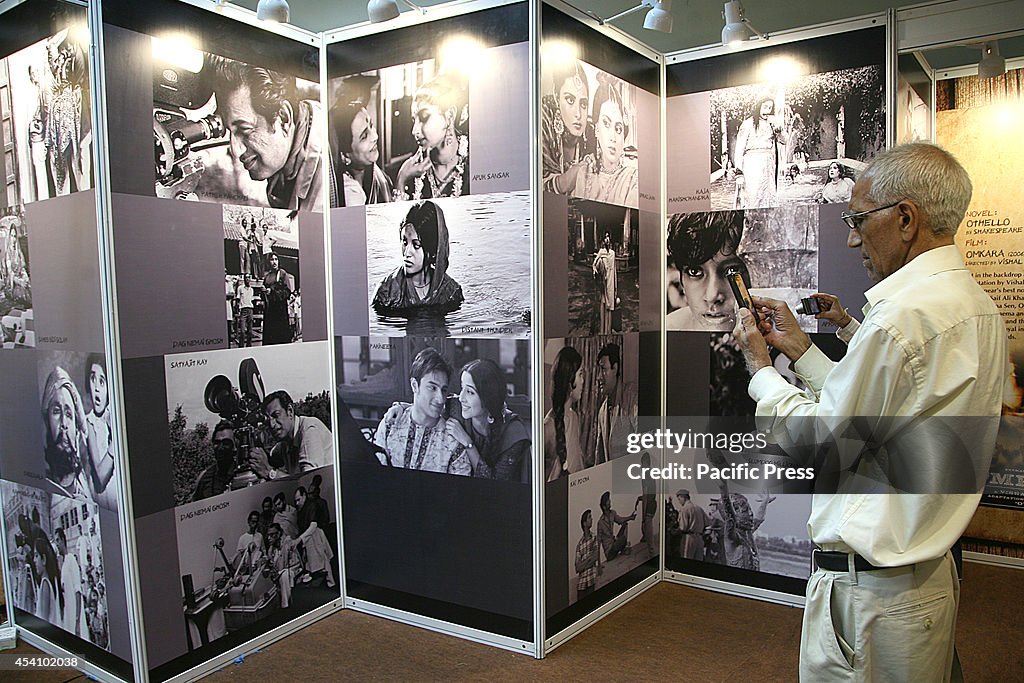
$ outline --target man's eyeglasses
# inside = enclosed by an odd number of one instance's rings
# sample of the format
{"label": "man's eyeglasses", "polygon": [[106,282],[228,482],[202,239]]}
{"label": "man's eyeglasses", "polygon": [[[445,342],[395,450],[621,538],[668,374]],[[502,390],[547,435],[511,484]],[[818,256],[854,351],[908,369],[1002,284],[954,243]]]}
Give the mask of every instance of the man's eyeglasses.
{"label": "man's eyeglasses", "polygon": [[851,212],[843,212],[840,217],[843,222],[852,230],[859,230],[861,225],[868,215],[883,210],[891,208],[905,200],[902,199],[887,205],[863,211],[850,213]]}

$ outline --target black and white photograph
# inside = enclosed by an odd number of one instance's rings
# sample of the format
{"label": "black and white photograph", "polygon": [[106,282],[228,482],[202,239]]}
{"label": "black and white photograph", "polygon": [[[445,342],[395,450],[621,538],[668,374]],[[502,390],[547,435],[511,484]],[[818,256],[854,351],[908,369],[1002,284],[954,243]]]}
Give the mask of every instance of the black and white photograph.
{"label": "black and white photograph", "polygon": [[340,596],[333,466],[307,471],[301,478],[272,482],[260,488],[249,488],[219,496],[212,507],[208,501],[176,507],[177,548],[189,652],[275,616],[275,623],[283,623]]}
{"label": "black and white photograph", "polygon": [[470,193],[470,143],[469,76],[466,64],[438,58],[394,66],[332,80],[330,86],[329,130],[331,153],[336,165],[337,187],[332,195],[332,206],[351,206],[392,201],[464,196]]}
{"label": "black and white photograph", "polygon": [[91,501],[54,494],[35,488],[5,481],[1,482],[6,534],[8,566],[6,576],[11,581],[10,592],[16,607],[95,645],[109,652],[110,642],[105,573],[100,539],[98,509]]}
{"label": "black and white photograph", "polygon": [[225,293],[229,348],[236,348],[290,343],[302,340],[298,226],[295,213],[284,210],[225,205],[223,209],[225,268]]}
{"label": "black and white photograph", "polygon": [[13,144],[15,154],[6,156],[6,191],[0,194],[0,205],[25,204],[92,188],[92,125],[88,60],[89,35],[84,23],[74,25],[0,60],[0,83],[7,84],[9,109],[0,119],[4,141]]}
{"label": "black and white photograph", "polygon": [[[668,330],[730,332],[735,325],[736,299],[729,281],[731,277],[739,274],[751,295],[785,300],[793,311],[798,309],[802,301],[818,291],[818,212],[814,205],[787,205],[769,209],[753,209],[673,214],[668,220],[666,326]],[[815,315],[797,315],[801,328],[809,332],[818,331]]]}
{"label": "black and white photograph", "polygon": [[637,90],[635,86],[570,55],[552,51],[545,53],[542,102],[542,133],[543,183],[544,191],[633,208],[639,207],[637,107]]}
{"label": "black and white photograph", "polygon": [[532,451],[529,341],[511,339],[431,339],[343,337],[336,345],[342,457],[347,461],[372,462],[387,467],[523,483],[530,482]]}
{"label": "black and white photograph", "polygon": [[637,331],[639,323],[639,210],[604,203],[571,198],[568,203],[568,327],[570,336],[587,336]]}
{"label": "black and white photograph", "polygon": [[321,211],[323,194],[322,165],[328,162],[319,133],[325,123],[317,84],[278,72],[198,50],[186,40],[153,38],[153,118],[155,153],[155,195],[159,197],[305,211]]}
{"label": "black and white photograph", "polygon": [[277,479],[295,477],[333,463],[334,448],[328,374],[328,344],[320,342],[296,346],[283,353],[275,349],[257,348],[202,352],[164,356],[175,505],[181,505]]}
{"label": "black and white photograph", "polygon": [[373,205],[366,208],[367,275],[370,313],[369,327],[370,335],[528,337],[531,323],[531,200],[528,192],[520,192]]}
{"label": "black and white photograph", "polygon": [[[569,544],[568,553],[569,605],[574,603],[658,555],[660,520],[657,510],[657,483],[653,480],[632,480],[619,474],[630,464],[638,463],[646,467],[651,467],[650,454],[642,453],[606,463],[569,477],[568,534]],[[623,490],[625,482],[629,483],[628,490]]]}
{"label": "black and white photograph", "polygon": [[884,78],[881,66],[866,66],[711,91],[710,104],[711,164],[711,209],[718,210],[772,207],[792,203],[832,203],[849,201],[854,181],[869,160],[885,146]]}
{"label": "black and white photograph", "polygon": [[110,400],[106,359],[103,354],[66,351],[40,352],[37,368],[39,387],[43,456],[39,464],[45,475],[47,489],[60,495],[85,500],[111,511],[118,510],[115,436],[111,425]]}
{"label": "black and white photograph", "polygon": [[[805,579],[810,575],[812,544],[807,536],[806,521],[810,513],[810,496],[752,488],[733,481],[721,480],[718,493],[698,492],[684,482],[669,482],[676,484],[665,498],[665,560],[668,567],[676,566],[674,560],[696,560],[745,570]],[[694,451],[696,459],[704,459],[703,451]]]}
{"label": "black and white photograph", "polygon": [[545,474],[548,481],[571,475],[625,455],[626,435],[636,430],[638,411],[639,335],[631,334],[547,340],[544,348],[545,369],[548,385],[544,431]]}
{"label": "black and white photograph", "polygon": [[30,274],[27,225],[23,205],[0,209],[0,343],[4,349],[35,347],[36,343]]}

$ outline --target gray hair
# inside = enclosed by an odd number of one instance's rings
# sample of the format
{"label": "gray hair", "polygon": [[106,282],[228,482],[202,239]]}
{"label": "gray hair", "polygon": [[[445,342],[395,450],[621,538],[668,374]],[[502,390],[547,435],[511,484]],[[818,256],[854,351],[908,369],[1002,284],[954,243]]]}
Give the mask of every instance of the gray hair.
{"label": "gray hair", "polygon": [[968,208],[972,193],[972,183],[966,170],[950,153],[938,146],[926,143],[915,142],[896,146],[877,155],[864,172],[861,178],[870,178],[871,184],[868,199],[880,206],[907,199],[913,202],[921,213],[925,224],[935,235],[954,236]]}

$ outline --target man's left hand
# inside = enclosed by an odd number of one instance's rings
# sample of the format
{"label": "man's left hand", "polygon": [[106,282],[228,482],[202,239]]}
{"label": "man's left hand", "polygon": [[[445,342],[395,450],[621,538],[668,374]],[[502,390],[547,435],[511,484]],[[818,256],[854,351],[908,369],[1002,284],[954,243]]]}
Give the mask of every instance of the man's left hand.
{"label": "man's left hand", "polygon": [[737,321],[733,331],[733,335],[742,351],[747,369],[751,376],[761,369],[772,365],[767,344],[759,329],[751,311],[745,308],[739,308],[737,317]]}

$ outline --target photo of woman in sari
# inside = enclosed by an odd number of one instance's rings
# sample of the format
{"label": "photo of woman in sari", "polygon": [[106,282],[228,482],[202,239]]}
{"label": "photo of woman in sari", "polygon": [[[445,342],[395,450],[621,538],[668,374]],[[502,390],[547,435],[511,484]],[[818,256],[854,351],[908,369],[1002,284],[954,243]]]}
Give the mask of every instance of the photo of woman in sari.
{"label": "photo of woman in sari", "polygon": [[622,82],[600,73],[599,84],[594,94],[592,114],[596,138],[596,152],[585,156],[577,176],[573,196],[623,206],[637,208],[639,199],[637,166],[625,158],[625,142],[629,132],[632,114],[624,108]]}
{"label": "photo of woman in sari", "polygon": [[403,163],[397,173],[395,193],[397,199],[423,199],[469,195],[469,134],[468,89],[466,81],[456,73],[443,72],[419,88],[414,95],[412,110],[413,121],[412,134],[419,149]]}
{"label": "photo of woman in sari", "polygon": [[583,392],[584,378],[582,368],[582,355],[573,347],[565,346],[556,355],[552,370],[552,408],[544,418],[545,452],[545,472],[549,481],[583,470],[585,466],[581,438],[580,419],[575,407]]}
{"label": "photo of woman in sari", "polygon": [[330,126],[330,146],[336,162],[336,190],[337,206],[354,206],[391,201],[393,192],[391,181],[377,163],[379,159],[378,134],[372,113],[363,100],[348,97],[343,89],[329,115]]}
{"label": "photo of woman in sari", "polygon": [[413,205],[398,230],[402,248],[403,263],[379,284],[371,305],[379,315],[410,313],[428,307],[445,312],[457,309],[463,303],[464,298],[461,286],[447,274],[449,262],[449,235],[443,212],[434,202],[426,201]]}
{"label": "photo of woman in sari", "polygon": [[461,391],[458,398],[461,415],[453,415],[448,427],[454,439],[467,448],[473,476],[526,483],[530,475],[530,432],[519,416],[508,410],[505,404],[507,389],[505,373],[490,359],[478,359],[469,362],[461,369]]}
{"label": "photo of woman in sari", "polygon": [[769,96],[758,101],[747,119],[742,122],[737,134],[734,152],[734,164],[738,175],[742,176],[742,192],[737,191],[739,208],[771,207],[777,204],[778,173],[780,144],[785,142],[780,118],[775,114],[775,100]]}
{"label": "photo of woman in sari", "polygon": [[582,64],[577,59],[565,64],[558,64],[553,71],[553,91],[542,97],[542,145],[544,191],[560,194],[570,194],[575,187],[578,173],[584,156],[594,151],[595,142],[593,125],[589,122],[589,83]]}

